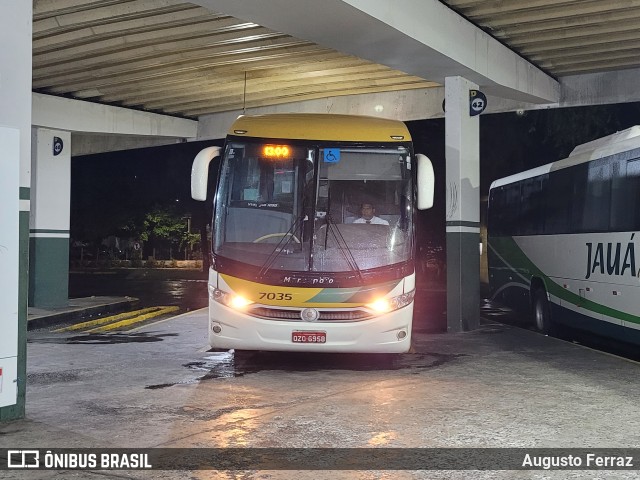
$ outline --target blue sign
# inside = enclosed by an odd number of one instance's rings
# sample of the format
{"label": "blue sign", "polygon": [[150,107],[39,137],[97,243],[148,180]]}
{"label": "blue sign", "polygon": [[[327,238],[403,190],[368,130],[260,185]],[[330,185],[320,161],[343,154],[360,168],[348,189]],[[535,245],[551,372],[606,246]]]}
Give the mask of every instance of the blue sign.
{"label": "blue sign", "polygon": [[324,148],[324,162],[327,163],[338,163],[340,160],[340,149],[335,148],[331,149]]}

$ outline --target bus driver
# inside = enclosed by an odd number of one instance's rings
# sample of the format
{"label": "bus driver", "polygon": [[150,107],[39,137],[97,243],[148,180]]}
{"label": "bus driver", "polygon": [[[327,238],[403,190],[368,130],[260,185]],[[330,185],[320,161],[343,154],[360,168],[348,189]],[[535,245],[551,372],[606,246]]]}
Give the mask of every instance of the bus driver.
{"label": "bus driver", "polygon": [[375,208],[372,204],[368,203],[363,203],[361,206],[361,217],[355,220],[353,223],[364,223],[368,224],[389,225],[388,221],[385,220],[379,217],[375,216]]}

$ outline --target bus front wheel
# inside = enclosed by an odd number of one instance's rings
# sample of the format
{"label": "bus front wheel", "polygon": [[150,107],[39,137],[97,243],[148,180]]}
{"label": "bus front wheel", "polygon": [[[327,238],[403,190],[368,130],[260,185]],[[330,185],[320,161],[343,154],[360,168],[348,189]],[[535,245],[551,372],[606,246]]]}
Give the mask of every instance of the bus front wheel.
{"label": "bus front wheel", "polygon": [[553,334],[553,324],[550,307],[546,291],[539,287],[535,292],[533,306],[533,315],[536,329],[545,335],[549,335]]}

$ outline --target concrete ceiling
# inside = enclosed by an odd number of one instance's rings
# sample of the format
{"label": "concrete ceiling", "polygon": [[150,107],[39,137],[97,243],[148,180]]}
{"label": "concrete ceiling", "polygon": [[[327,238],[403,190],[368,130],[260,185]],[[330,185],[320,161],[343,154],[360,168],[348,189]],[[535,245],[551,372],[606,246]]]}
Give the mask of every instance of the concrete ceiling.
{"label": "concrete ceiling", "polygon": [[[520,93],[550,102],[555,80],[564,75],[639,67],[640,31],[635,27],[640,13],[640,1],[622,0],[510,0],[473,0],[421,1],[325,0],[318,2],[227,0],[194,0],[195,4],[172,0],[33,0],[33,89],[37,92],[191,118],[209,114],[327,97],[404,90],[440,86],[445,75],[464,75],[482,85],[504,87],[505,94]],[[449,51],[458,37],[462,42],[469,33],[474,43]],[[510,53],[522,63],[495,63],[494,57],[507,57]],[[412,7],[425,5],[437,13],[422,12],[423,18]],[[500,73],[502,69],[516,71],[512,80]],[[400,36],[397,22],[408,27]],[[416,33],[413,21],[425,31]]]}
{"label": "concrete ceiling", "polygon": [[640,1],[625,0],[443,0],[446,4],[515,51],[555,77],[640,67],[640,30],[638,24],[640,17]]}
{"label": "concrete ceiling", "polygon": [[33,30],[33,87],[34,91],[189,117],[231,110],[325,97],[428,87],[435,83],[419,78],[245,21],[192,4],[169,0],[35,0]]}

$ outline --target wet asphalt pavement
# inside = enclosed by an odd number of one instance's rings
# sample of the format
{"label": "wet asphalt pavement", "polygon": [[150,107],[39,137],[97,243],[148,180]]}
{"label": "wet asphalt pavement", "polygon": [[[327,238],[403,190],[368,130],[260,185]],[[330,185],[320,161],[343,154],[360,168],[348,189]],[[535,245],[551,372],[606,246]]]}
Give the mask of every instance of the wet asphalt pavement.
{"label": "wet asphalt pavement", "polygon": [[[0,447],[67,448],[204,448],[352,448],[601,447],[631,448],[640,442],[634,418],[639,416],[638,364],[531,332],[524,319],[499,305],[482,302],[482,325],[477,331],[451,334],[429,332],[443,317],[445,294],[444,289],[417,290],[414,353],[397,355],[319,354],[212,350],[207,344],[207,311],[202,309],[151,323],[133,331],[104,334],[57,333],[44,330],[29,332],[27,383],[27,419],[0,426]],[[186,468],[148,472],[109,472],[108,478],[187,480],[240,479],[385,479],[527,479],[636,478],[636,472],[615,472],[616,476],[593,477],[592,472],[436,471],[318,471],[257,469],[229,471],[199,470],[195,463]],[[139,297],[142,305],[179,305],[184,312],[207,306],[206,277],[200,271],[134,271],[72,275],[71,284],[76,295],[127,295]],[[94,473],[67,471],[26,472],[20,478],[44,480],[63,478],[94,478]]]}
{"label": "wet asphalt pavement", "polygon": [[[574,343],[580,345],[596,350],[625,358],[633,361],[640,362],[640,348],[632,344],[627,344],[583,331],[578,330],[560,325],[556,325],[556,330],[555,337],[566,342]],[[510,309],[499,304],[495,303],[488,299],[483,299],[481,305],[481,315],[485,323],[490,322],[498,322],[502,324],[517,327],[531,331],[536,332],[532,318],[518,313]]]}
{"label": "wet asphalt pavement", "polygon": [[[0,446],[31,448],[145,448],[317,448],[604,447],[629,448],[638,444],[640,437],[633,419],[640,415],[638,365],[515,327],[494,323],[482,326],[479,330],[457,334],[416,333],[415,353],[389,356],[210,351],[206,338],[207,322],[205,309],[146,326],[135,332],[117,333],[110,342],[66,342],[75,336],[32,331],[28,357],[27,420],[0,425]],[[197,470],[196,462],[187,469],[144,472],[101,472],[101,478],[201,480],[226,479],[364,479],[502,479],[637,478],[637,472],[612,472],[615,476],[594,476],[595,472],[573,471],[541,472],[490,471],[300,471],[261,469],[230,471]],[[96,473],[65,471],[25,472],[24,479],[97,478]]]}

